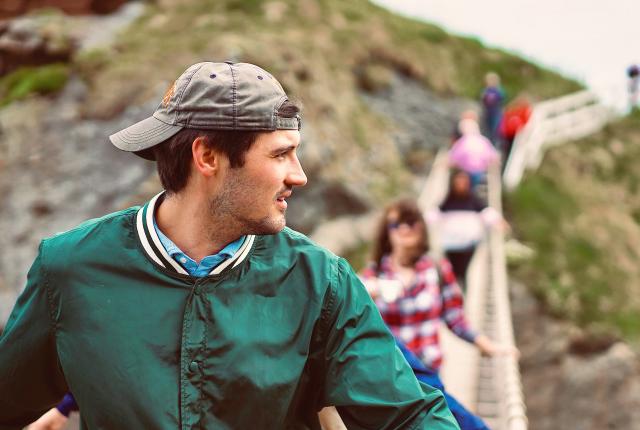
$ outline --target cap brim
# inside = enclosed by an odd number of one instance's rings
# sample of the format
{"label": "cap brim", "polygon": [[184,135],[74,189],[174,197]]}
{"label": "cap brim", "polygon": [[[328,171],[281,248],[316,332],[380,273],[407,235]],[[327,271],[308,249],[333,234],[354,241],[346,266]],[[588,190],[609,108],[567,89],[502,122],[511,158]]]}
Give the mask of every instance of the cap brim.
{"label": "cap brim", "polygon": [[144,151],[164,141],[179,132],[183,127],[164,123],[152,116],[130,126],[108,137],[113,145],[119,149],[124,151],[136,153],[144,158],[153,159],[149,155],[149,151]]}

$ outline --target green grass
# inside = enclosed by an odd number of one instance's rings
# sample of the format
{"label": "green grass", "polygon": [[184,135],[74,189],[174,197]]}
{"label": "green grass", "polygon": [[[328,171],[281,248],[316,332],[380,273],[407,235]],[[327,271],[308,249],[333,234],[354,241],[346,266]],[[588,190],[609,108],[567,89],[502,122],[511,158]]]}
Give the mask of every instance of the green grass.
{"label": "green grass", "polygon": [[542,68],[519,57],[499,49],[485,47],[477,40],[473,38],[459,38],[454,43],[464,74],[459,75],[458,83],[463,93],[470,97],[478,98],[484,86],[484,75],[491,70],[499,75],[508,100],[512,99],[524,92],[535,99],[541,100],[576,91],[585,88],[580,83],[567,79],[559,78],[558,74]]}
{"label": "green grass", "polygon": [[68,66],[64,64],[53,64],[39,67],[26,67],[18,69],[0,78],[0,106],[5,106],[14,101],[23,99],[33,94],[49,94],[54,93],[62,89],[68,80],[70,71]]}
{"label": "green grass", "polygon": [[[605,325],[618,334],[629,335],[627,328],[635,325],[622,318],[617,310],[625,307],[625,292],[615,288],[628,280],[615,266],[615,261],[610,260],[603,249],[588,236],[587,232],[571,228],[571,224],[578,212],[569,190],[560,189],[547,178],[532,177],[508,198],[510,214],[519,237],[536,251],[534,259],[516,268],[515,277],[522,279],[556,316],[570,319],[584,327]],[[613,302],[613,310],[609,312],[603,304],[607,301]],[[629,314],[640,324],[640,315]]]}
{"label": "green grass", "polygon": [[[427,85],[445,94],[456,94],[478,99],[484,86],[484,77],[490,70],[500,75],[509,100],[523,92],[538,100],[550,98],[576,91],[584,87],[580,83],[562,77],[556,73],[546,70],[515,55],[501,50],[484,46],[478,39],[471,37],[458,37],[450,35],[438,27],[433,25],[410,20],[397,16],[390,16],[389,23],[399,52],[407,52],[407,56],[413,58],[417,68],[424,72],[423,79]],[[410,51],[414,52],[415,57],[411,57]]]}
{"label": "green grass", "polygon": [[640,252],[640,199],[636,191],[640,173],[635,167],[640,159],[640,115],[633,115],[606,127],[602,132],[579,142],[569,143],[551,150],[537,173],[528,175],[519,188],[506,196],[506,209],[518,238],[536,250],[532,260],[521,263],[513,268],[512,275],[524,282],[542,301],[550,312],[556,316],[570,319],[585,329],[622,337],[640,346],[640,281],[637,263]]}
{"label": "green grass", "polygon": [[[524,91],[539,99],[557,96],[582,88],[579,84],[536,66],[515,56],[499,50],[486,48],[477,39],[452,36],[436,26],[395,15],[365,0],[342,1],[338,0],[325,0],[318,2],[313,13],[306,11],[298,1],[286,0],[281,2],[286,9],[280,21],[270,21],[264,14],[264,0],[239,1],[235,0],[192,0],[175,6],[169,3],[152,7],[143,19],[123,36],[110,66],[97,73],[93,79],[97,92],[117,79],[139,79],[153,69],[156,77],[172,76],[181,59],[226,58],[232,53],[241,60],[249,58],[264,65],[284,63],[283,70],[299,62],[308,63],[310,70],[314,70],[313,79],[354,101],[357,96],[353,84],[355,71],[369,65],[398,71],[423,81],[427,87],[444,95],[460,95],[477,99],[483,86],[484,75],[491,70],[500,73],[509,97]],[[170,16],[168,20],[159,25],[154,18],[159,15]],[[306,88],[300,87],[302,97],[306,96]],[[373,118],[364,119],[366,128]],[[171,53],[171,61],[165,61],[167,53]]]}
{"label": "green grass", "polygon": [[[189,63],[205,59],[227,59],[250,60],[269,67],[280,77],[284,75],[287,88],[298,91],[300,98],[316,101],[318,91],[309,91],[309,84],[331,89],[319,102],[336,103],[331,96],[339,94],[347,109],[357,109],[357,70],[361,68],[373,72],[366,75],[372,90],[383,88],[388,80],[387,70],[399,72],[420,80],[428,87],[443,95],[460,95],[477,99],[483,86],[483,77],[490,70],[501,74],[509,97],[525,91],[537,98],[546,98],[568,93],[580,87],[577,83],[542,69],[515,56],[498,50],[485,48],[477,39],[452,36],[437,26],[398,16],[365,0],[321,0],[310,5],[291,0],[283,0],[277,4],[285,9],[280,19],[270,19],[266,14],[274,5],[264,0],[192,0],[175,3],[167,2],[150,4],[145,14],[124,33],[105,59],[101,54],[82,55],[72,66],[90,83],[92,104],[85,113],[99,117],[107,115],[122,108],[122,100],[142,101],[151,95],[151,81],[170,80]],[[302,62],[311,73],[287,76],[287,70]],[[360,115],[364,130],[376,122],[375,116]]]}

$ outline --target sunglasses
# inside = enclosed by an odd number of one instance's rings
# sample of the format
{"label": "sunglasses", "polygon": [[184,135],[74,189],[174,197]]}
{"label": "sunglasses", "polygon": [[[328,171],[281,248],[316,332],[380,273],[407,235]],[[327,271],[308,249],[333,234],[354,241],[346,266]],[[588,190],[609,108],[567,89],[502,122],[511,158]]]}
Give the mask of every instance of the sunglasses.
{"label": "sunglasses", "polygon": [[410,228],[414,227],[418,224],[418,220],[399,220],[401,221],[388,222],[386,227],[390,230],[395,230],[399,228],[402,224],[406,225]]}

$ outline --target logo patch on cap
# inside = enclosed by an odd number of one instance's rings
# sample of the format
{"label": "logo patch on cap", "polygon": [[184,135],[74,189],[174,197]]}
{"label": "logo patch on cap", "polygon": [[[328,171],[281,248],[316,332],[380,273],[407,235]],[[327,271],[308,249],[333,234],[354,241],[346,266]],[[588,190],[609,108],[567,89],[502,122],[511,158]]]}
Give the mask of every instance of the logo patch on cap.
{"label": "logo patch on cap", "polygon": [[171,99],[175,93],[176,87],[176,83],[174,80],[174,83],[169,87],[164,96],[162,100],[162,105],[165,109],[169,104]]}

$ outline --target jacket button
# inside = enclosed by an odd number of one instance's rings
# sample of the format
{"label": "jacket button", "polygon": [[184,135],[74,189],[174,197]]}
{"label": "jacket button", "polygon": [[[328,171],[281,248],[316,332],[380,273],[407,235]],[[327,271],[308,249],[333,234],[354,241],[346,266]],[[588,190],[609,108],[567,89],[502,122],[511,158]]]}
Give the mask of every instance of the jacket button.
{"label": "jacket button", "polygon": [[194,373],[199,370],[199,363],[196,361],[192,361],[189,365],[189,370]]}

